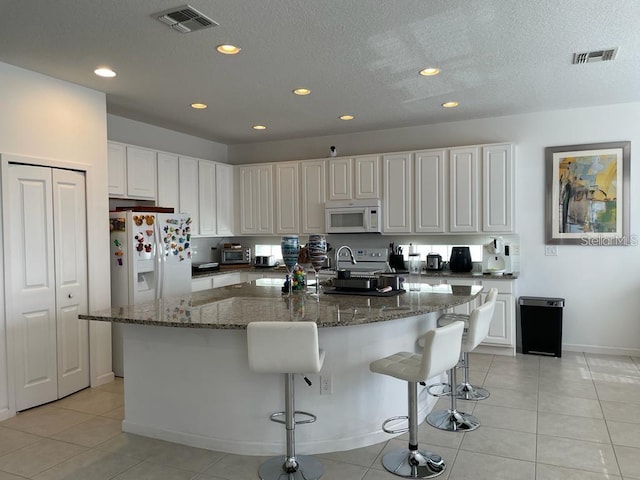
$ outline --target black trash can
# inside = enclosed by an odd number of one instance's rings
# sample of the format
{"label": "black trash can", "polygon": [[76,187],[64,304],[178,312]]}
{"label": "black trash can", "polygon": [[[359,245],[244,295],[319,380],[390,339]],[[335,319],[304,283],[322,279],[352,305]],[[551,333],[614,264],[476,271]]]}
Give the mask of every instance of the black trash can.
{"label": "black trash can", "polygon": [[522,352],[526,354],[534,354],[561,357],[562,329],[562,318],[564,303],[564,298],[532,297],[519,297],[521,328]]}

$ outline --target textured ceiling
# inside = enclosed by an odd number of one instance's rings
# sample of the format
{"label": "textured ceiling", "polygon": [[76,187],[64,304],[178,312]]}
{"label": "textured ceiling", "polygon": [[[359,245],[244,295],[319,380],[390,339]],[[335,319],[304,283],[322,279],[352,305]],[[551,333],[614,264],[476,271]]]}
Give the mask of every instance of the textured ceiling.
{"label": "textured ceiling", "polygon": [[[0,33],[0,61],[106,92],[108,112],[223,143],[232,144],[336,134],[557,109],[640,101],[640,0],[192,0],[189,4],[221,25],[189,34],[177,33],[151,16],[155,12],[184,5],[184,0],[3,0]],[[573,52],[620,47],[616,60],[572,66]],[[236,57],[216,54],[215,45],[232,42],[243,49]],[[97,78],[92,71],[104,63],[119,72],[115,79]],[[416,72],[433,64],[443,71],[435,78],[420,77]],[[313,94],[299,98],[290,92],[297,87],[311,88]],[[188,106],[195,101],[207,103],[210,108],[197,112]],[[444,110],[440,105],[449,100],[459,101],[459,108]],[[357,118],[347,123],[337,117],[348,112]],[[253,124],[266,124],[269,129],[260,132],[250,129]]]}

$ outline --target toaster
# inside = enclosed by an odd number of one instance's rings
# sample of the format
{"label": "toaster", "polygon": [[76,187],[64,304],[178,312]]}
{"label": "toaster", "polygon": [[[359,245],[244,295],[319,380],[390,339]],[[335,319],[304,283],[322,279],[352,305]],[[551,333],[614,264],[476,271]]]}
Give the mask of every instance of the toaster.
{"label": "toaster", "polygon": [[276,266],[275,256],[271,255],[256,255],[254,261],[254,266],[257,267],[263,267],[265,268],[272,267]]}

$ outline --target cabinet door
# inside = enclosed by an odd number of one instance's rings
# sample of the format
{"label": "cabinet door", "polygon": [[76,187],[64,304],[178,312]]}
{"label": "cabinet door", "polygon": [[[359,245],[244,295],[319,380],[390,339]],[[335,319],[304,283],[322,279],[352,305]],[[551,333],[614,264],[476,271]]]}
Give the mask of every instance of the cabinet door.
{"label": "cabinet door", "polygon": [[353,198],[353,185],[352,168],[353,160],[350,158],[336,158],[328,161],[329,171],[329,200],[349,200]]}
{"label": "cabinet door", "polygon": [[515,299],[514,295],[508,294],[499,294],[497,296],[495,308],[488,335],[482,343],[485,344],[513,346],[515,341],[514,335],[515,319]]}
{"label": "cabinet door", "polygon": [[186,157],[179,157],[179,198],[180,208],[179,213],[188,213],[192,219],[192,235],[199,235],[199,195],[198,191],[199,183],[199,167],[197,159]]}
{"label": "cabinet door", "polygon": [[196,278],[192,278],[192,292],[196,292],[206,290],[213,288],[212,276],[208,277]]}
{"label": "cabinet door", "polygon": [[157,174],[158,178],[157,193],[157,204],[161,207],[173,207],[175,212],[179,212],[179,173],[178,156],[162,152],[158,152],[157,157]]}
{"label": "cabinet door", "polygon": [[503,145],[494,145],[483,147],[482,176],[483,180],[482,187],[482,210],[483,232],[514,232],[514,196],[513,192],[514,176],[513,146],[509,144]]}
{"label": "cabinet door", "polygon": [[410,233],[412,227],[411,223],[412,209],[411,171],[412,153],[402,153],[383,156],[383,168],[384,172],[383,179],[383,233]]}
{"label": "cabinet door", "polygon": [[216,196],[215,192],[216,178],[215,163],[207,160],[199,160],[198,165],[199,222],[200,226],[199,235],[216,235]]}
{"label": "cabinet door", "polygon": [[460,232],[475,232],[479,231],[478,216],[479,206],[478,183],[478,173],[479,151],[477,147],[451,149],[449,152],[450,174],[450,231],[455,233]]}
{"label": "cabinet door", "polygon": [[448,151],[442,150],[415,152],[415,232],[424,233],[441,233],[446,231],[446,216],[447,208],[445,192],[446,178],[445,163]]}
{"label": "cabinet door", "polygon": [[233,166],[219,163],[216,163],[215,180],[216,178],[216,232],[218,236],[233,236],[234,209],[234,199],[233,195],[234,175],[234,171]]}
{"label": "cabinet door", "polygon": [[226,286],[238,284],[243,283],[243,278],[244,272],[234,272],[220,275],[216,275],[212,277],[213,284],[213,288],[218,288]]}
{"label": "cabinet door", "polygon": [[275,187],[276,209],[276,233],[283,234],[297,234],[300,230],[300,205],[299,172],[299,165],[296,161],[295,163],[277,163],[275,166]]}
{"label": "cabinet door", "polygon": [[126,195],[126,161],[125,146],[117,143],[108,142],[108,190],[110,196],[123,197]]}
{"label": "cabinet door", "polygon": [[301,162],[301,183],[302,187],[301,198],[301,205],[302,233],[325,233],[325,227],[326,178],[325,171],[326,161],[322,160],[317,161]]}
{"label": "cabinet door", "polygon": [[268,234],[273,233],[273,185],[272,164],[267,165],[251,166],[244,166],[239,168],[240,226],[240,234]]}
{"label": "cabinet door", "polygon": [[156,157],[155,151],[130,146],[126,146],[127,172],[127,196],[133,198],[139,198],[152,200],[156,199],[157,172]]}
{"label": "cabinet door", "polygon": [[380,192],[380,157],[377,155],[354,157],[354,176],[355,180],[354,191],[354,198],[359,199],[378,199],[381,197]]}

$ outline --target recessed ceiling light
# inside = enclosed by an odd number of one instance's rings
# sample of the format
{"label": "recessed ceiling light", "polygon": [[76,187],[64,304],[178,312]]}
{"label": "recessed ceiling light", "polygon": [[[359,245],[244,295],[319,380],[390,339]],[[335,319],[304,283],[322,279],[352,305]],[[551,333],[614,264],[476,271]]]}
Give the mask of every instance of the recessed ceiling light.
{"label": "recessed ceiling light", "polygon": [[440,68],[430,67],[424,69],[419,72],[420,75],[425,76],[432,76],[436,75],[440,73]]}
{"label": "recessed ceiling light", "polygon": [[192,108],[197,109],[205,109],[208,107],[207,104],[201,103],[192,103],[191,106]]}
{"label": "recessed ceiling light", "polygon": [[442,107],[447,108],[451,108],[456,107],[459,105],[457,101],[449,101],[442,104]]}
{"label": "recessed ceiling light", "polygon": [[255,130],[266,130],[267,128],[266,126],[262,125],[254,125],[252,128]]}
{"label": "recessed ceiling light", "polygon": [[348,120],[353,120],[354,118],[354,116],[352,115],[343,115],[339,117],[339,119],[347,121]]}
{"label": "recessed ceiling light", "polygon": [[311,90],[304,88],[298,88],[294,90],[293,89],[293,93],[300,96],[305,96],[310,94],[311,92]]}
{"label": "recessed ceiling light", "polygon": [[241,49],[241,48],[238,47],[234,45],[228,44],[221,44],[216,47],[216,49],[219,53],[227,55],[235,55],[239,53]]}
{"label": "recessed ceiling light", "polygon": [[95,68],[94,72],[96,75],[107,78],[111,78],[117,76],[116,72],[106,67],[100,67],[96,69]]}

